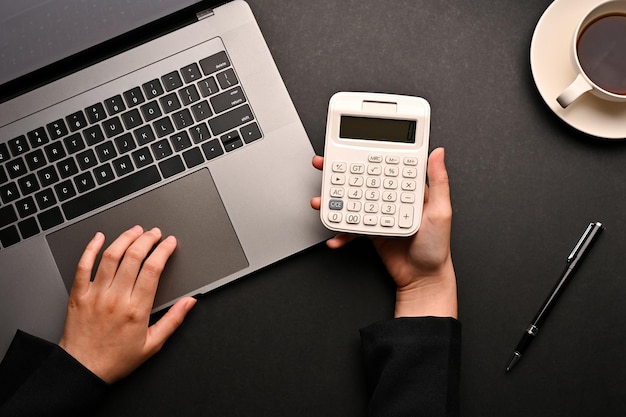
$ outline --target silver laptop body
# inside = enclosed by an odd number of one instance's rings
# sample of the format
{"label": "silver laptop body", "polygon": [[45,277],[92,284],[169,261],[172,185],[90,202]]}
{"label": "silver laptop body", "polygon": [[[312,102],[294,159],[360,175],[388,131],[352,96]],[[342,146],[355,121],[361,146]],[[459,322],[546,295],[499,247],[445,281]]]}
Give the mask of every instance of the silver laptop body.
{"label": "silver laptop body", "polygon": [[199,21],[0,104],[0,290],[0,357],[4,354],[17,328],[55,342],[60,337],[75,266],[87,242],[98,231],[104,232],[109,243],[121,232],[138,223],[147,229],[156,226],[177,237],[180,245],[163,272],[154,311],[167,307],[182,296],[207,292],[322,241],[329,235],[308,203],[319,191],[321,178],[310,164],[314,152],[249,7],[244,1],[236,0],[197,15]]}

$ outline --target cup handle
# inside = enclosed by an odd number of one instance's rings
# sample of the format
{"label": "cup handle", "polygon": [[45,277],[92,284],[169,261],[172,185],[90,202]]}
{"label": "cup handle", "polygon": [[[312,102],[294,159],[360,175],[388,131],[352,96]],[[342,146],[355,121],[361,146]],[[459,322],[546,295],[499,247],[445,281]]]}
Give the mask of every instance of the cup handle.
{"label": "cup handle", "polygon": [[583,77],[581,74],[578,74],[575,80],[558,96],[556,100],[563,108],[567,108],[570,104],[580,97],[584,93],[590,91],[592,87]]}

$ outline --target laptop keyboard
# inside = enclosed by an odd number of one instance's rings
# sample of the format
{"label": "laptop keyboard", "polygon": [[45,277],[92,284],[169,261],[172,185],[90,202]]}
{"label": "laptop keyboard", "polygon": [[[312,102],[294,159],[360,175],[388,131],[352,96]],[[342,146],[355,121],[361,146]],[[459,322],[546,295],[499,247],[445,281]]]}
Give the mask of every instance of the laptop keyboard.
{"label": "laptop keyboard", "polygon": [[113,96],[105,100],[38,127],[0,145],[0,250],[170,178],[262,138],[262,134],[227,54],[222,51]]}

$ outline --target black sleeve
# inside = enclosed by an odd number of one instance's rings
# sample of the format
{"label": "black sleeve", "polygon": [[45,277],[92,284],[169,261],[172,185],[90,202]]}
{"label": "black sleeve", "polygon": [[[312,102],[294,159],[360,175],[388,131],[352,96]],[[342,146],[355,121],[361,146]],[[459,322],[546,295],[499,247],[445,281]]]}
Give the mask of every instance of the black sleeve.
{"label": "black sleeve", "polygon": [[457,320],[450,318],[421,317],[396,319],[375,324],[361,330],[361,336],[365,362],[366,379],[370,392],[368,411],[369,417],[394,417],[407,416],[450,417],[459,415],[459,389],[461,338],[461,325]]}
{"label": "black sleeve", "polygon": [[75,416],[82,415],[95,407],[102,396],[108,389],[108,385],[82,365],[58,346],[18,330],[0,366],[0,417],[41,416]]}

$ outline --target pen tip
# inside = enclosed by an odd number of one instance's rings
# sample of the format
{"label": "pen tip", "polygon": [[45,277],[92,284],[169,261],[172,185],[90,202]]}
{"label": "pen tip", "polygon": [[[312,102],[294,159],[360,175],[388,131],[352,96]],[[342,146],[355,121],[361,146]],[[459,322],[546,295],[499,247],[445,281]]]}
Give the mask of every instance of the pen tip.
{"label": "pen tip", "polygon": [[517,362],[520,360],[522,355],[519,352],[515,351],[512,355],[506,370],[507,373],[510,372]]}

